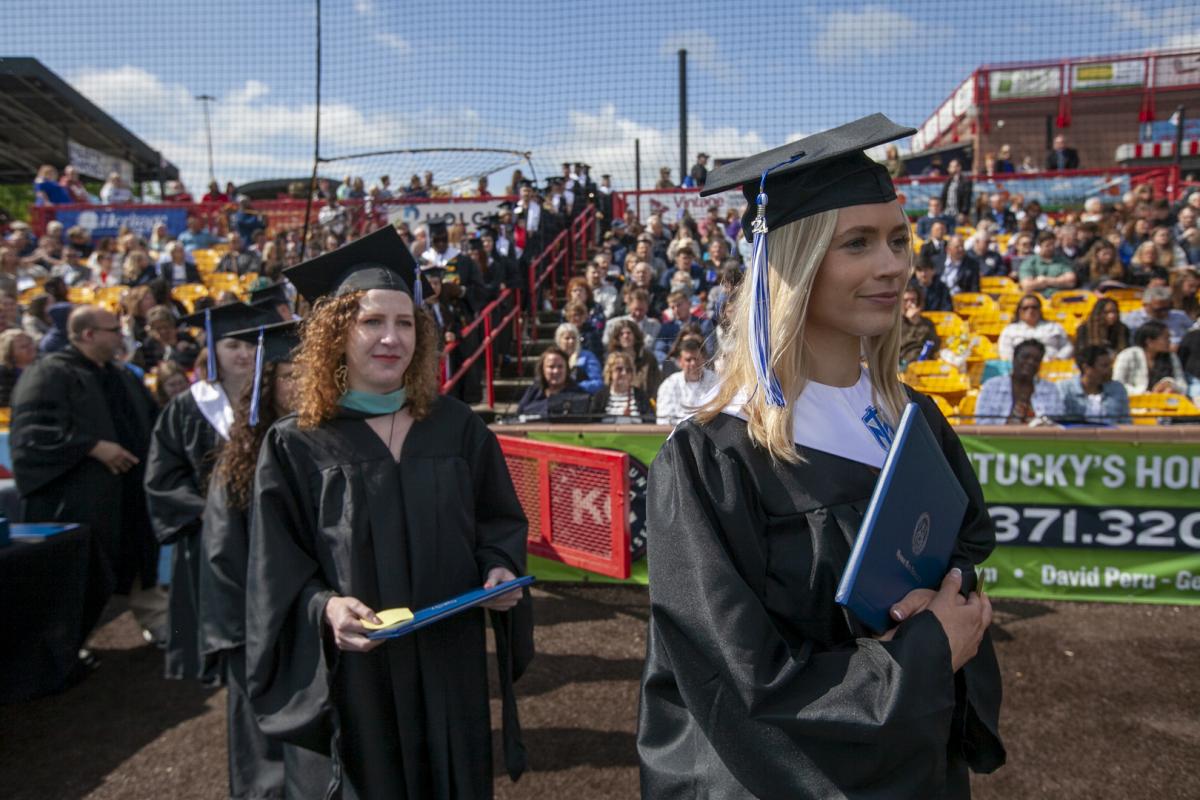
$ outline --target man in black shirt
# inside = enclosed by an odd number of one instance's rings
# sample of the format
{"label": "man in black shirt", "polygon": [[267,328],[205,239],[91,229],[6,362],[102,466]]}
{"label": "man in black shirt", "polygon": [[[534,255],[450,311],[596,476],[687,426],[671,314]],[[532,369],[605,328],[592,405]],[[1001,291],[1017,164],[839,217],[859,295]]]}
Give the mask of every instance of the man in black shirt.
{"label": "man in black shirt", "polygon": [[689,174],[696,188],[700,189],[704,188],[707,178],[708,171],[707,164],[709,157],[707,153],[702,152],[697,155],[696,163],[692,166]]}

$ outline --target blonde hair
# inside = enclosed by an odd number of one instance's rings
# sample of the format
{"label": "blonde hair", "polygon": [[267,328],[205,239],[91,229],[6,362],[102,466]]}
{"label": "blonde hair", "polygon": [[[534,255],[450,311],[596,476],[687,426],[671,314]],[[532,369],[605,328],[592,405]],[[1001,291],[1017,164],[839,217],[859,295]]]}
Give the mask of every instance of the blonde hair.
{"label": "blonde hair", "polygon": [[[577,367],[577,361],[582,348],[580,332],[576,326],[569,322],[563,322],[556,328],[554,340],[555,344],[568,355],[568,365],[572,368]],[[564,333],[572,333],[575,337],[575,346],[569,353],[560,343],[560,339]]]}
{"label": "blonde hair", "polygon": [[[808,365],[814,354],[805,345],[805,327],[814,283],[837,226],[838,211],[824,211],[768,232],[769,266],[771,364],[787,402],[782,408],[768,404],[765,391],[754,391],[742,407],[751,441],[768,452],[773,460],[796,463],[802,460],[793,441],[793,415],[795,403],[808,381]],[[750,281],[745,281],[732,298],[731,320],[720,369],[720,387],[715,397],[699,409],[695,417],[702,425],[711,421],[744,389],[759,385],[746,335],[750,324],[750,299],[743,294]],[[897,305],[895,324],[886,333],[864,339],[863,345],[871,378],[873,398],[883,417],[895,425],[907,400],[896,372],[901,334],[899,309]]]}

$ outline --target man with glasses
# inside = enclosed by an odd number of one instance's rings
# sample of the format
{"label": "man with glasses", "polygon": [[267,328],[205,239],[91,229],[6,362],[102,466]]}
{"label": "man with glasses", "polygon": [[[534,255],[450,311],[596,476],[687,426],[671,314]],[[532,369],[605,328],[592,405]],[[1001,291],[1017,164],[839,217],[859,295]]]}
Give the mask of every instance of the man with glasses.
{"label": "man with glasses", "polygon": [[[156,629],[163,604],[152,597],[157,585],[157,545],[150,527],[143,488],[143,471],[157,408],[152,396],[128,368],[113,360],[124,344],[117,316],[97,306],[79,306],[70,315],[67,325],[70,346],[36,360],[23,374],[14,391],[10,440],[15,481],[22,500],[23,519],[33,522],[76,522],[86,524],[115,580],[105,589],[128,595],[150,640],[161,639],[166,633]],[[157,605],[159,616],[151,615]]]}
{"label": "man with glasses", "polygon": [[1124,316],[1123,320],[1133,335],[1146,322],[1152,320],[1163,323],[1168,328],[1172,348],[1177,349],[1183,337],[1193,325],[1193,321],[1186,312],[1172,307],[1172,290],[1164,286],[1150,286],[1142,293],[1143,308],[1132,311]]}
{"label": "man with glasses", "polygon": [[1019,343],[1029,340],[1035,340],[1043,345],[1046,358],[1053,360],[1070,358],[1073,353],[1073,345],[1064,328],[1059,323],[1043,319],[1041,301],[1035,293],[1029,293],[1022,297],[1017,307],[1017,319],[1003,329],[1000,336],[998,346],[1000,358],[1011,361],[1016,347]]}

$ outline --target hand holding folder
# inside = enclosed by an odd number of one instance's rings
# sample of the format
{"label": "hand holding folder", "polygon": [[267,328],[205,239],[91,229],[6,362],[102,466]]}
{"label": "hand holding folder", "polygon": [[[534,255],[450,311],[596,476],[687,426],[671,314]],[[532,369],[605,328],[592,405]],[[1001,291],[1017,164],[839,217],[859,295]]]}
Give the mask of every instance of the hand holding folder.
{"label": "hand holding folder", "polygon": [[403,636],[474,607],[482,605],[495,598],[513,591],[521,589],[535,582],[534,576],[524,576],[488,587],[473,590],[430,607],[413,612],[407,619],[403,618],[408,609],[397,609],[382,611],[378,615],[383,623],[385,615],[399,617],[398,621],[392,624],[380,624],[365,635],[374,644],[379,640]]}

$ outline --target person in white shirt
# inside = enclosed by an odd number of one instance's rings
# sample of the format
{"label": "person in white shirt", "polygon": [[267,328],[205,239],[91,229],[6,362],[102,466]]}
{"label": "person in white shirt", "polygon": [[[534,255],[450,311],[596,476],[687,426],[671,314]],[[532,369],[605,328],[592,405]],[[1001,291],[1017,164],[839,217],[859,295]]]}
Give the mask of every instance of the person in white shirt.
{"label": "person in white shirt", "polygon": [[1061,324],[1043,319],[1041,300],[1037,294],[1031,292],[1022,297],[1017,307],[1017,320],[1005,327],[1001,333],[998,345],[1000,359],[1012,361],[1016,346],[1025,341],[1032,339],[1041,342],[1045,348],[1045,358],[1055,360],[1071,358],[1073,353],[1073,344]]}
{"label": "person in white shirt", "polygon": [[125,186],[119,173],[114,172],[109,175],[108,179],[103,185],[99,194],[101,203],[107,205],[129,203],[133,201],[133,195],[129,188]]}
{"label": "person in white shirt", "polygon": [[679,371],[667,377],[658,389],[656,404],[657,424],[674,425],[689,417],[694,409],[699,407],[718,382],[716,374],[705,366],[706,357],[701,343],[691,338],[684,338],[678,346],[677,359]]}
{"label": "person in white shirt", "polygon": [[432,221],[428,224],[430,239],[430,247],[421,254],[420,260],[426,263],[443,268],[459,254],[459,250],[450,245],[448,228],[445,222],[439,221]]}

